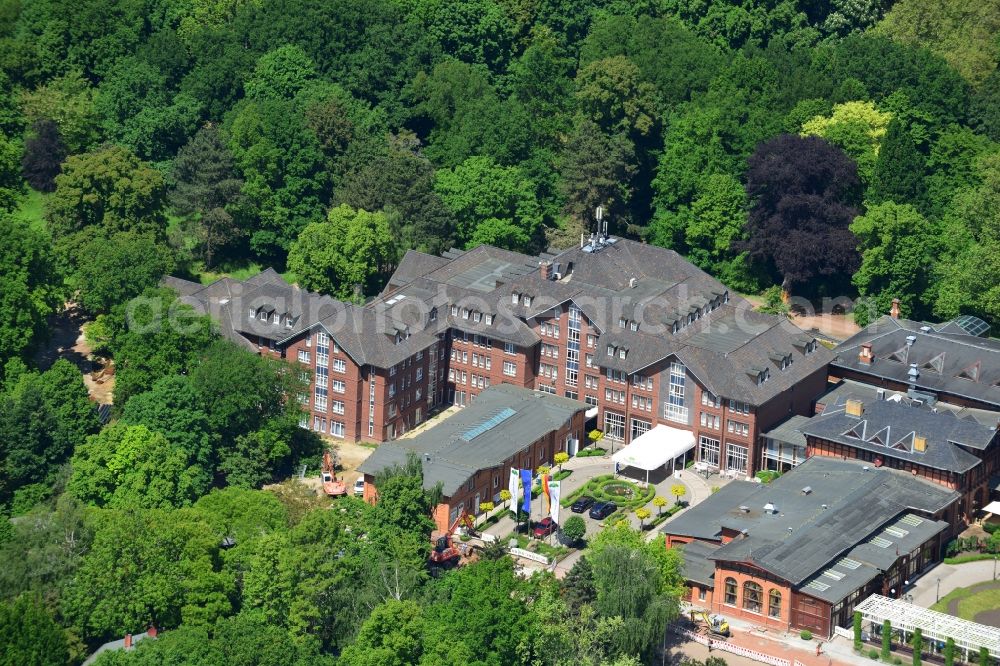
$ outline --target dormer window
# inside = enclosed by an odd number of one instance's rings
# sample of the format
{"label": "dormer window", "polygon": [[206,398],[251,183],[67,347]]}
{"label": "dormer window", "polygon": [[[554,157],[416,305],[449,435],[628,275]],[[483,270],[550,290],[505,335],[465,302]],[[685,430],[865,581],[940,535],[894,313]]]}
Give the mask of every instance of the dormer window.
{"label": "dormer window", "polygon": [[790,355],[783,357],[781,364],[781,369],[784,370],[788,368],[792,363],[792,358]]}
{"label": "dormer window", "polygon": [[727,290],[723,295],[723,303],[728,303],[729,301],[729,294]]}
{"label": "dormer window", "polygon": [[674,322],[671,327],[671,331],[673,335],[674,334],[678,333],[680,329],[680,325],[676,322]]}
{"label": "dormer window", "polygon": [[807,355],[812,353],[816,350],[818,342],[815,339],[806,344],[805,351],[806,356]]}
{"label": "dormer window", "polygon": [[619,319],[619,324],[620,328],[624,328],[623,329],[627,327],[627,321],[624,317]]}
{"label": "dormer window", "polygon": [[488,325],[492,325],[493,321],[493,315],[491,314],[485,314],[485,324]]}
{"label": "dormer window", "polygon": [[257,314],[257,310],[255,308],[251,307],[249,309],[249,318],[253,319],[255,318]]}
{"label": "dormer window", "polygon": [[518,305],[520,296],[517,292],[513,292],[511,296],[511,303],[515,305]]}
{"label": "dormer window", "polygon": [[758,379],[757,384],[759,385],[764,383],[770,378],[769,369],[765,368],[760,372],[758,374]]}
{"label": "dormer window", "polygon": [[481,321],[482,315],[480,312],[475,312],[473,315],[473,320],[475,323],[479,323]]}
{"label": "dormer window", "polygon": [[532,297],[530,296],[525,295],[523,301],[524,299],[524,303],[523,303],[525,307],[531,307]]}
{"label": "dormer window", "polygon": [[428,316],[428,320],[432,322],[437,320],[437,309],[436,307],[431,309]]}
{"label": "dormer window", "polygon": [[293,320],[291,316],[287,316],[285,319],[285,327],[291,329],[293,326]]}
{"label": "dormer window", "polygon": [[634,321],[630,321],[630,327],[631,331],[637,331],[638,329],[638,323]]}
{"label": "dormer window", "polygon": [[262,321],[266,322],[268,318],[268,313],[262,309],[259,312],[259,319]]}
{"label": "dormer window", "polygon": [[619,358],[623,360],[625,359],[627,354],[627,350],[624,348],[620,348],[619,351]]}
{"label": "dormer window", "polygon": [[609,357],[613,357],[614,355],[615,350],[614,346],[608,344],[607,349],[607,354]]}

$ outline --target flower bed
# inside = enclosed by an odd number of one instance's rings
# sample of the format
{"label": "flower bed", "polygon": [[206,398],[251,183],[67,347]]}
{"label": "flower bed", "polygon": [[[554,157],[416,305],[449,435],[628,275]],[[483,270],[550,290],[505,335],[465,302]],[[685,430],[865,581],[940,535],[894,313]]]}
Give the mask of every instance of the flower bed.
{"label": "flower bed", "polygon": [[607,450],[599,447],[594,447],[592,448],[586,448],[582,449],[577,452],[576,457],[597,457],[606,455]]}
{"label": "flower bed", "polygon": [[578,498],[585,495],[589,495],[599,501],[613,501],[622,509],[635,509],[650,502],[655,494],[655,489],[652,485],[644,489],[633,482],[615,477],[611,474],[596,476],[561,501],[562,507],[569,507]]}

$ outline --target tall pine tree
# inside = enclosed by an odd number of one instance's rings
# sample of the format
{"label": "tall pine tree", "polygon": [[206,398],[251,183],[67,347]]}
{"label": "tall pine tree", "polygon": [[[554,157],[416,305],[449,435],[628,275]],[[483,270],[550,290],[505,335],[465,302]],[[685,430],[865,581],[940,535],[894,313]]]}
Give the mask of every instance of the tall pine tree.
{"label": "tall pine tree", "polygon": [[175,212],[188,218],[197,241],[200,257],[208,268],[220,249],[232,243],[239,235],[231,210],[240,200],[243,181],[237,176],[232,157],[217,128],[210,124],[199,130],[179,152],[173,166],[174,188],[170,194],[170,200]]}
{"label": "tall pine tree", "polygon": [[912,137],[902,121],[895,119],[889,123],[886,135],[881,145],[868,198],[873,204],[889,201],[921,207],[925,197],[924,177],[925,173],[925,161],[923,156],[918,150]]}

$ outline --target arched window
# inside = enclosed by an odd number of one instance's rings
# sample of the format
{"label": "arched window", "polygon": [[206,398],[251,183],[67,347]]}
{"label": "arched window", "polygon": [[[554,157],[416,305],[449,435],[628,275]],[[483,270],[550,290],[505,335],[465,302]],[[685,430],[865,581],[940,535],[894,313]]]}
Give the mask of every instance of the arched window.
{"label": "arched window", "polygon": [[737,602],[737,583],[735,579],[730,577],[725,579],[725,590],[724,603],[728,605],[735,606]]}
{"label": "arched window", "polygon": [[779,590],[775,589],[771,589],[769,593],[768,614],[770,618],[781,618],[781,594]]}
{"label": "arched window", "polygon": [[743,608],[754,613],[761,613],[763,606],[762,602],[763,596],[763,590],[761,586],[755,582],[751,581],[746,581],[743,587]]}

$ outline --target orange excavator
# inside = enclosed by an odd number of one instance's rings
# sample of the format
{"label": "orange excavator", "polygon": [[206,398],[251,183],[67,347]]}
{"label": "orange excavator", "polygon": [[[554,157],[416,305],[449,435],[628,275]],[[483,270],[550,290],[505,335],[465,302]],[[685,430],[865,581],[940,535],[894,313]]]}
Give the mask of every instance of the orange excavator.
{"label": "orange excavator", "polygon": [[443,534],[436,532],[432,533],[432,539],[434,546],[430,554],[429,563],[432,567],[450,568],[458,565],[462,559],[471,553],[471,548],[462,543],[456,544],[453,540],[453,536],[459,525],[465,525],[469,531],[474,531],[474,520],[464,509],[452,524],[447,532]]}
{"label": "orange excavator", "polygon": [[323,459],[323,465],[321,475],[323,491],[327,496],[334,497],[338,497],[346,495],[347,491],[346,484],[343,480],[338,479],[336,475],[332,458],[330,451],[325,451]]}

